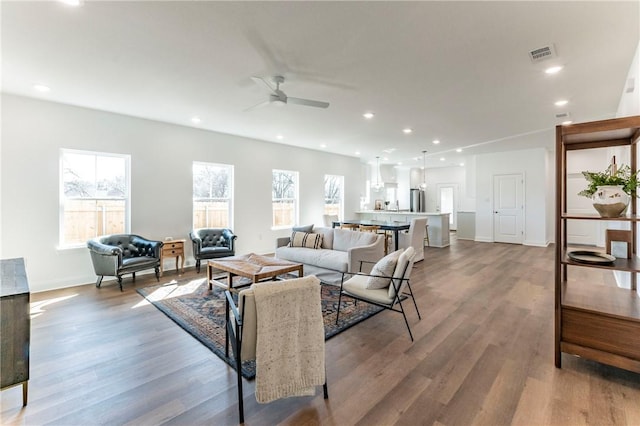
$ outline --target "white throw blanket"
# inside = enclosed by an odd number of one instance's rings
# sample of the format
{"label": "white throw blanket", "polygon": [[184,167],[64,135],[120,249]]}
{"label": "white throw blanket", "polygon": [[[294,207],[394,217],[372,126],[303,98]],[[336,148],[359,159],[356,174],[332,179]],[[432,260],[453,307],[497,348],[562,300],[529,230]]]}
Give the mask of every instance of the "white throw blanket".
{"label": "white throw blanket", "polygon": [[255,297],[257,317],[256,368],[256,398],[259,403],[265,403],[278,399],[293,396],[314,395],[316,386],[325,384],[325,344],[319,280],[312,275],[304,278],[282,281],[275,281],[256,284],[252,286]]}

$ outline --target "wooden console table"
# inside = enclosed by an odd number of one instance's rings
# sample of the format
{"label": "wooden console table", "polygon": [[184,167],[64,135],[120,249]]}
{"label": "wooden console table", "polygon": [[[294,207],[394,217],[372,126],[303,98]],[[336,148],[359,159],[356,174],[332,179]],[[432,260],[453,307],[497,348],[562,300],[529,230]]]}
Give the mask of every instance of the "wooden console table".
{"label": "wooden console table", "polygon": [[164,271],[164,261],[165,257],[175,257],[176,261],[176,273],[180,272],[179,271],[178,266],[179,259],[181,258],[181,273],[184,273],[184,266],[185,260],[184,249],[185,241],[187,241],[183,239],[181,240],[173,240],[165,241],[161,251],[160,272],[160,276],[162,276]]}
{"label": "wooden console table", "polygon": [[1,349],[0,360],[0,391],[18,385],[22,385],[23,406],[27,406],[27,400],[29,373],[30,332],[30,295],[24,262],[22,258],[0,260],[0,345]]}

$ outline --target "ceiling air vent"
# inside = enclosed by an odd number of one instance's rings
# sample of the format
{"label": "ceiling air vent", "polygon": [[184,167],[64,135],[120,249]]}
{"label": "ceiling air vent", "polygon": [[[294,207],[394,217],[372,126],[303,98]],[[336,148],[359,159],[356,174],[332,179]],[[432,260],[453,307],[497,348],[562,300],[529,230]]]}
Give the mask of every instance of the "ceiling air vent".
{"label": "ceiling air vent", "polygon": [[563,113],[556,113],[555,115],[556,119],[566,119],[570,117],[570,114],[566,112],[561,112]]}
{"label": "ceiling air vent", "polygon": [[557,57],[553,44],[546,46],[530,51],[529,54],[530,59],[535,63],[549,59]]}

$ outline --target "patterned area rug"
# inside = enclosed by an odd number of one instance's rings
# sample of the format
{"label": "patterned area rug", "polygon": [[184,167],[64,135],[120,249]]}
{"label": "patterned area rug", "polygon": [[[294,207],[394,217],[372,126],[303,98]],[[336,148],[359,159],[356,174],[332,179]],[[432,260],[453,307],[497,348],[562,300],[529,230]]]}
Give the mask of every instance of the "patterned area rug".
{"label": "patterned area rug", "polygon": [[[167,284],[145,287],[137,290],[142,296],[231,366],[235,368],[231,346],[229,350],[229,357],[225,357],[225,304],[224,291],[218,287],[214,286],[213,290],[209,290],[205,277],[193,280],[175,281]],[[381,311],[382,308],[362,302],[355,305],[354,300],[344,296],[341,302],[339,325],[335,324],[339,292],[339,287],[323,284],[321,293],[323,314],[326,340]],[[255,365],[253,361],[243,363],[242,373],[245,378],[250,379],[255,378]]]}

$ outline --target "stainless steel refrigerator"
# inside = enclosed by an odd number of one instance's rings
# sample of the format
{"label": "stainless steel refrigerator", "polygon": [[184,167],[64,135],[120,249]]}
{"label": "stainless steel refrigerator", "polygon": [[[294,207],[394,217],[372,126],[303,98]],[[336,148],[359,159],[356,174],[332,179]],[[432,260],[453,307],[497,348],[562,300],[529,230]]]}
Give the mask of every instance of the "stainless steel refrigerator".
{"label": "stainless steel refrigerator", "polygon": [[419,188],[410,189],[410,212],[426,212],[426,204],[425,191]]}

